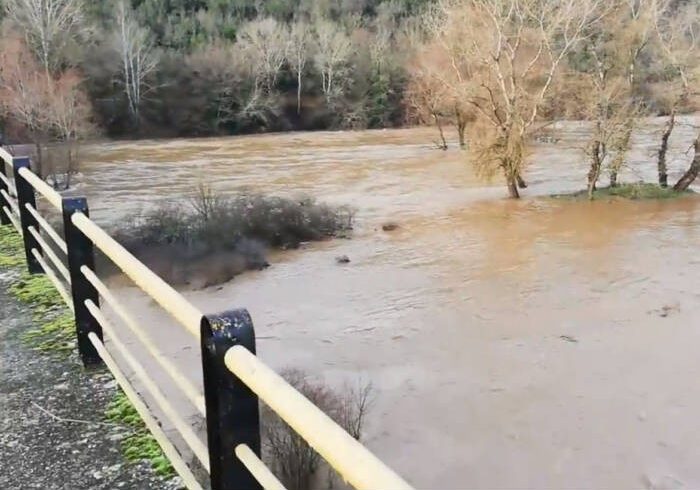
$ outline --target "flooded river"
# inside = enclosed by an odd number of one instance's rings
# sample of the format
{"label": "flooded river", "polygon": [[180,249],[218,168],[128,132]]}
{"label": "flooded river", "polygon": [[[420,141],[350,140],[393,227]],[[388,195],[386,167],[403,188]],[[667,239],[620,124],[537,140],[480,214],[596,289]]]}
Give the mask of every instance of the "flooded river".
{"label": "flooded river", "polygon": [[[504,200],[505,188],[499,181],[487,185],[475,178],[455,145],[446,153],[432,148],[433,129],[335,133],[305,133],[213,139],[101,144],[87,149],[83,188],[96,220],[108,225],[161,199],[175,199],[192,192],[198,180],[224,192],[251,189],[286,195],[308,193],[323,201],[355,206],[358,224],[352,239],[313,244],[296,251],[272,254],[270,269],[246,274],[219,288],[182,291],[206,313],[242,306],[249,309],[257,327],[259,355],[274,368],[297,367],[318,375],[336,386],[362,378],[373,383],[376,397],[365,432],[366,445],[418,488],[697,488],[700,484],[700,389],[695,384],[700,372],[700,199],[690,198],[659,202],[570,202],[536,197],[583,187],[586,169],[580,149],[586,128],[570,123],[561,129],[558,143],[537,145],[526,177],[530,186],[522,201]],[[199,367],[197,343],[133,288],[123,286],[118,292],[148,330],[161,340],[164,350],[198,380]],[[635,136],[629,167],[623,173],[623,180],[654,179],[657,121]],[[681,125],[672,142],[671,177],[675,179],[687,165],[693,128]],[[380,225],[389,219],[401,225],[396,232],[383,232]],[[352,262],[338,266],[333,257],[346,254]]]}

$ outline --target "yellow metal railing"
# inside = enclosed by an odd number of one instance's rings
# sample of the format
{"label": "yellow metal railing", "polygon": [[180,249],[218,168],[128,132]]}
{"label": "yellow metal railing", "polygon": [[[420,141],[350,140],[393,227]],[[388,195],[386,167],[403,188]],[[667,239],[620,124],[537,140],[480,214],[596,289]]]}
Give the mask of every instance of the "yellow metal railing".
{"label": "yellow metal railing", "polygon": [[137,259],[103,230],[82,213],[74,213],[71,218],[74,225],[83,233],[137,285],[169,313],[195,337],[199,338],[199,327],[203,313],[190,303],[179,293]]}
{"label": "yellow metal railing", "polygon": [[137,411],[165,454],[168,458],[182,480],[184,485],[191,490],[201,490],[202,488],[190,469],[167,437],[160,425],[121,370],[102,342],[97,335],[89,332],[88,336],[91,342],[117,381],[124,393]]}
{"label": "yellow metal railing", "polygon": [[183,376],[171,361],[161,353],[155,344],[137,323],[122,304],[111,292],[103,282],[99,279],[95,273],[85,266],[82,266],[81,271],[86,278],[97,290],[102,298],[107,302],[114,312],[120,317],[122,321],[144,346],[190,401],[197,409],[202,416],[206,415],[204,398],[187,378]]}
{"label": "yellow metal railing", "polygon": [[317,407],[259,359],[242,346],[234,346],[227,352],[225,358],[226,366],[247,385],[272,409],[316,450],[346,481],[359,490],[402,490],[411,488],[407,483]]}

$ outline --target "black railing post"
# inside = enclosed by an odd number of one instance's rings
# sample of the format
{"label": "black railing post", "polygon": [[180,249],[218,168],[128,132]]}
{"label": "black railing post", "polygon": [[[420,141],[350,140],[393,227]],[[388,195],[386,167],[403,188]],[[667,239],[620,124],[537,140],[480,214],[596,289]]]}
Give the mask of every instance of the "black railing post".
{"label": "black railing post", "polygon": [[79,197],[77,198],[62,198],[64,232],[68,251],[68,267],[70,276],[79,354],[85,366],[101,364],[101,359],[88,337],[89,332],[94,332],[102,340],[103,336],[101,327],[85,305],[85,301],[90,300],[99,307],[99,296],[97,291],[81,272],[81,267],[85,266],[91,270],[95,270],[94,248],[92,242],[72,223],[71,216],[78,211],[89,217],[87,202],[85,198]]}
{"label": "black railing post", "polygon": [[224,361],[225,354],[233,346],[242,345],[255,354],[255,337],[253,323],[246,309],[239,309],[225,312],[221,314],[204,316],[201,323],[201,341],[204,387],[206,407],[208,446],[209,450],[211,483],[212,490],[260,490],[261,486],[238,459],[234,453],[236,446],[244,443],[259,456],[260,452],[260,430],[258,398],[244,383],[228,370]]}
{"label": "black railing post", "polygon": [[[6,213],[1,209],[4,207],[8,208],[6,209],[11,212],[13,208],[1,192],[0,195],[0,225],[7,225],[12,223]],[[0,158],[0,173],[7,178],[6,163],[4,159]],[[10,190],[4,180],[0,178],[0,190],[5,190],[9,196],[10,194]],[[1,140],[2,136],[0,133],[0,147],[2,142]]]}
{"label": "black railing post", "polygon": [[30,159],[27,157],[14,157],[12,162],[15,179],[15,184],[17,192],[17,204],[18,204],[26,258],[29,272],[33,274],[43,272],[41,266],[31,251],[35,248],[39,253],[43,252],[41,246],[29,231],[29,227],[33,226],[35,230],[39,231],[39,225],[35,218],[26,207],[27,203],[36,209],[35,192],[33,186],[22,177],[19,173],[20,168],[26,168],[30,169]]}

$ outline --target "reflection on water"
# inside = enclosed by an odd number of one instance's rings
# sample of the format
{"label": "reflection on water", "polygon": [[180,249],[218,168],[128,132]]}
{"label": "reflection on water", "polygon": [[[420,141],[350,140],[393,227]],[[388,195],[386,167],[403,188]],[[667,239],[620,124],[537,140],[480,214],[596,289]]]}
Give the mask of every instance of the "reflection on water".
{"label": "reflection on water", "polygon": [[[176,198],[191,191],[198,179],[207,179],[224,192],[246,188],[281,193],[307,192],[328,201],[357,206],[359,227],[353,240],[336,240],[273,256],[270,270],[243,275],[222,288],[185,292],[203,311],[214,312],[237,306],[248,307],[256,323],[260,355],[276,368],[294,366],[318,373],[333,383],[361,376],[374,382],[378,394],[364,440],[384,459],[420,488],[659,488],[671,485],[700,486],[700,429],[696,421],[700,400],[694,381],[700,372],[697,356],[700,295],[700,200],[693,198],[656,202],[574,202],[537,197],[518,201],[499,199],[505,193],[499,182],[486,186],[474,177],[459,150],[440,152],[429,147],[433,135],[429,128],[379,132],[292,134],[238,138],[109,144],[90,149],[84,187],[97,220],[109,222],[161,199]],[[530,196],[581,188],[586,174],[580,151],[584,128],[571,124],[562,131],[560,144],[537,147],[528,176]],[[120,296],[136,311],[143,326],[163,340],[166,352],[197,378],[198,367],[196,343],[129,287]],[[631,161],[647,163],[626,170],[625,179],[653,178],[654,135],[658,122],[636,136]],[[692,130],[683,126],[673,140],[672,174],[682,173]],[[381,232],[381,223],[388,218],[401,224],[396,232]],[[351,264],[336,266],[334,256],[348,254]]]}

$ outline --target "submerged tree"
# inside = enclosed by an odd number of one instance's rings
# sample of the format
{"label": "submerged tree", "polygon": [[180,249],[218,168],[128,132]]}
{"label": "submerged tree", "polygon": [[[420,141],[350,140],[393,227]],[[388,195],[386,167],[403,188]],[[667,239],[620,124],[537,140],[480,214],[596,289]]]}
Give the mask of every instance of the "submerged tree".
{"label": "submerged tree", "polygon": [[599,21],[604,12],[604,0],[453,0],[441,3],[428,19],[433,31],[433,41],[447,53],[452,74],[443,80],[446,87],[456,99],[466,101],[474,110],[476,119],[472,127],[477,136],[473,137],[470,156],[480,174],[489,177],[500,171],[504,175],[510,197],[519,198],[518,184],[525,169],[528,136],[551,89],[560,67],[566,56],[584,37],[590,25]]}
{"label": "submerged tree", "polygon": [[693,158],[688,168],[673,188],[676,191],[685,191],[696,179],[700,173],[700,135],[698,135],[694,142],[692,147],[694,151]]}
{"label": "submerged tree", "polygon": [[621,108],[618,115],[622,122],[619,132],[614,140],[614,148],[615,153],[610,164],[610,187],[616,187],[618,174],[625,160],[633,130],[644,111],[644,104],[640,95],[640,86],[642,82],[640,62],[643,56],[649,49],[651,40],[653,36],[653,20],[658,6],[656,0],[625,0],[617,15],[609,15],[615,22],[612,26],[611,31],[615,40],[616,49],[620,51],[619,60],[626,69],[624,73],[628,85],[629,99]]}
{"label": "submerged tree", "polygon": [[[660,7],[655,11],[654,24],[659,44],[662,63],[671,73],[671,80],[664,84],[664,90],[669,96],[669,117],[661,136],[661,142],[657,156],[657,161],[659,184],[665,188],[668,184],[667,156],[670,137],[676,125],[676,117],[679,110],[687,104],[700,78],[700,57],[698,53],[700,46],[700,4],[693,2],[672,9],[670,0],[658,0]],[[685,174],[673,188],[677,190],[685,190],[697,177],[696,157]],[[697,141],[695,147],[697,156]]]}
{"label": "submerged tree", "polygon": [[440,149],[447,150],[448,146],[444,133],[443,120],[449,111],[450,107],[455,100],[453,94],[443,81],[445,72],[449,73],[444,57],[442,52],[434,46],[424,46],[416,54],[410,62],[409,67],[410,77],[406,92],[406,100],[414,115],[419,121],[425,124],[434,123],[438,130],[440,139],[437,145]]}
{"label": "submerged tree", "polygon": [[588,197],[592,198],[602,171],[608,169],[611,187],[617,187],[618,174],[625,161],[630,142],[632,132],[644,107],[639,88],[640,80],[639,60],[648,47],[652,32],[652,12],[655,0],[618,0],[609,3],[606,17],[591,26],[586,33],[587,41],[571,53],[568,60],[570,70],[562,84],[565,96],[573,93],[579,106],[577,113],[592,123],[591,137],[585,151],[590,163],[587,178]]}

